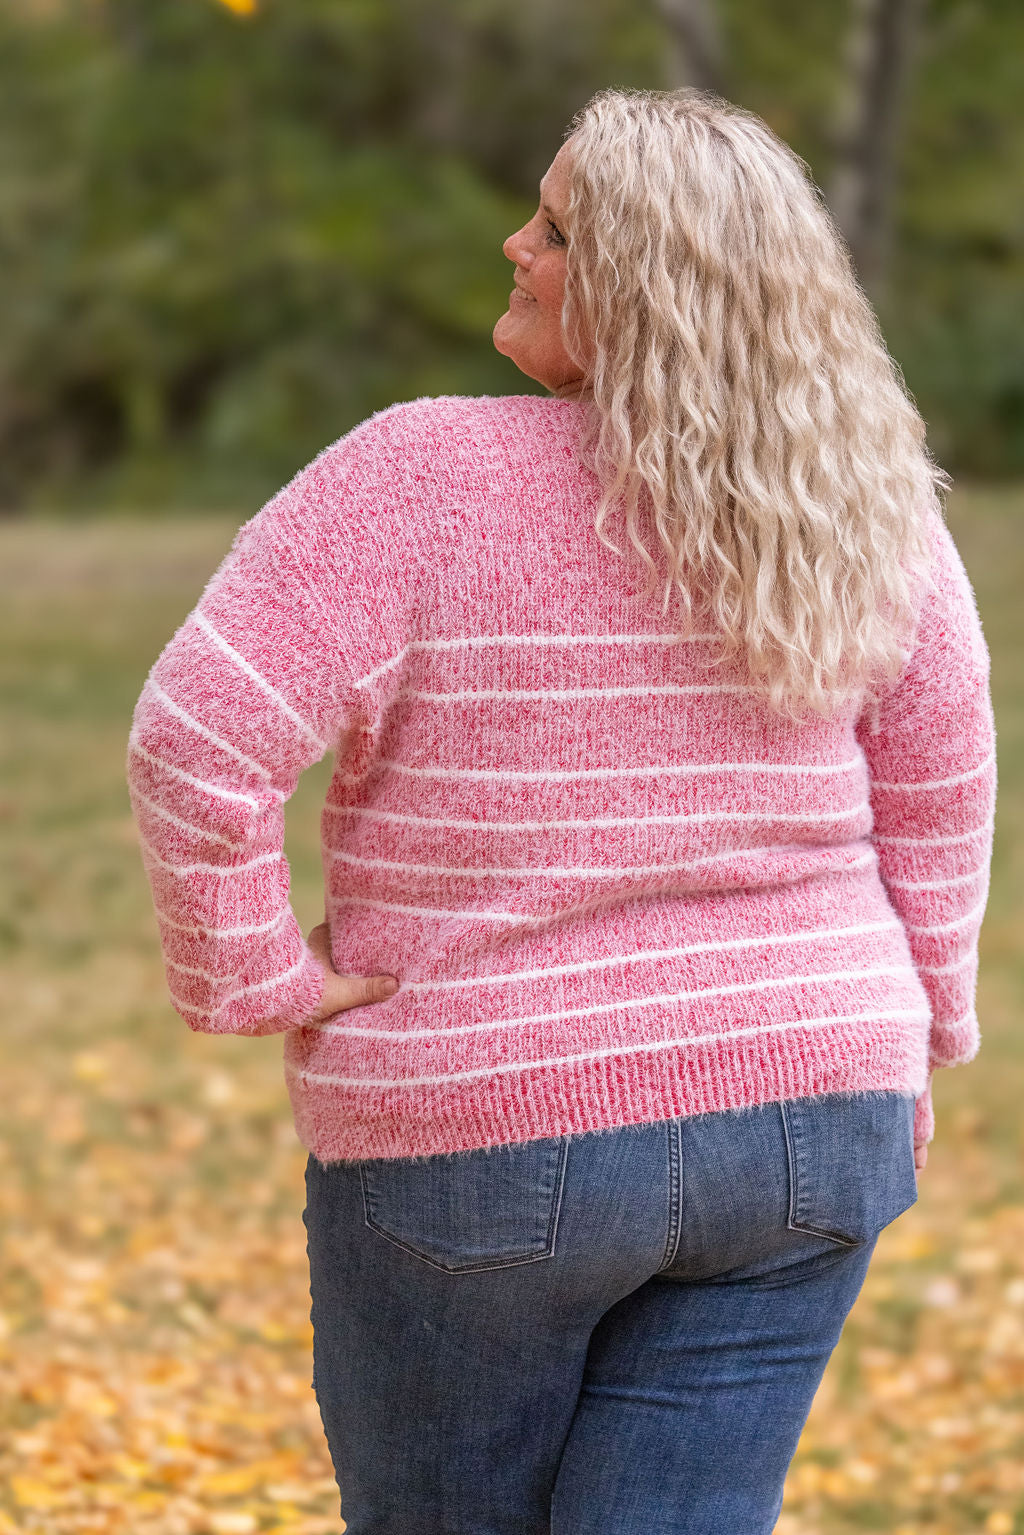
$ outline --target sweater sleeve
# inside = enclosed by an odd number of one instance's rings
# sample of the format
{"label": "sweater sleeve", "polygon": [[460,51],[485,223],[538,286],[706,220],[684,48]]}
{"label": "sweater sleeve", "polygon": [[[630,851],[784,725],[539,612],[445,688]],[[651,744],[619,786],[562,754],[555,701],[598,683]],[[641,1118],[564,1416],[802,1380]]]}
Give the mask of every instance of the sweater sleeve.
{"label": "sweater sleeve", "polygon": [[915,1139],[928,1142],[935,1135],[931,1091],[934,1069],[969,1062],[979,1050],[980,1038],[975,1005],[979,933],[988,896],[996,788],[995,730],[989,682],[990,662],[973,591],[958,551],[936,505],[927,512],[935,556],[907,664],[900,676],[855,727],[869,767],[874,840],[882,881],[907,933],[912,956],[931,1005],[927,1086],[915,1105]]}
{"label": "sweater sleeve", "polygon": [[127,751],[128,790],[155,910],[171,1002],[196,1032],[263,1035],[301,1024],[321,1001],[324,977],[289,905],[289,867],[283,851],[285,804],[305,768],[370,728],[372,711],[366,683],[402,646],[402,564],[389,495],[394,479],[378,415],[325,451],[243,526],[188,617],[158,657],[136,703]]}

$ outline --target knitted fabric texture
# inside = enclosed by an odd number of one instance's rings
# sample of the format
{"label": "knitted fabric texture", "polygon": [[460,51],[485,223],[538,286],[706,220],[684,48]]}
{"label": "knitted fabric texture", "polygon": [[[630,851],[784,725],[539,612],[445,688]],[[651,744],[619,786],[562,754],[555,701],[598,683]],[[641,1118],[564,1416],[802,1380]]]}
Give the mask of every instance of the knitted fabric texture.
{"label": "knitted fabric texture", "polygon": [[[988,892],[997,780],[988,655],[970,582],[937,506],[926,511],[937,560],[904,669],[875,708],[795,725],[769,709],[734,658],[715,668],[719,637],[698,599],[695,633],[683,639],[650,595],[620,514],[604,525],[624,556],[602,545],[593,526],[600,486],[578,454],[585,404],[552,396],[422,398],[381,411],[332,444],[240,528],[228,554],[151,670],[135,709],[126,770],[174,1008],[194,1031],[282,1036],[285,1074],[299,1139],[322,1163],[459,1151],[821,1094],[895,1090],[915,1097],[917,1138],[932,1138],[931,1073],[976,1055],[977,941]],[[301,773],[331,750],[336,762],[321,820],[325,902],[335,968],[345,974],[398,976],[398,993],[309,1025],[324,979],[290,907],[283,811]]]}

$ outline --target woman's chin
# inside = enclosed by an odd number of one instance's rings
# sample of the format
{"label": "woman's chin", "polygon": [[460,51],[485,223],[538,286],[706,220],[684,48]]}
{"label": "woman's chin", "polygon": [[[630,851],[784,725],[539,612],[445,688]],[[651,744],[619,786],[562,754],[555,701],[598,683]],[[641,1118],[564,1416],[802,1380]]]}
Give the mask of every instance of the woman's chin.
{"label": "woman's chin", "polygon": [[515,343],[516,332],[518,328],[516,318],[509,312],[505,312],[497,321],[492,332],[492,341],[498,351],[508,356],[518,365],[518,359],[515,354],[519,349]]}

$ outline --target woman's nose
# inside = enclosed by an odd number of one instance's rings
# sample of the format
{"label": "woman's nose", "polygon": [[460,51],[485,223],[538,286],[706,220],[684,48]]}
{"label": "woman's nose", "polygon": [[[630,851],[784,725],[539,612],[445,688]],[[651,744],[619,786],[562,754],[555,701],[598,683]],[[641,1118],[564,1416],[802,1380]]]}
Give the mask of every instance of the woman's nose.
{"label": "woman's nose", "polygon": [[506,258],[514,263],[525,267],[529,265],[532,258],[529,248],[524,238],[524,230],[521,228],[505,240],[502,249]]}

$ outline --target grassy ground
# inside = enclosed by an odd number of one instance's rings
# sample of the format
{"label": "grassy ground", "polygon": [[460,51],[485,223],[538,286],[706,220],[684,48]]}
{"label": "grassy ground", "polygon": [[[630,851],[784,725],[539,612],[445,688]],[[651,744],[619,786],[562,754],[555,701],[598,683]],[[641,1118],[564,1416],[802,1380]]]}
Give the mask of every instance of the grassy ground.
{"label": "grassy ground", "polygon": [[[155,927],[124,788],[123,761],[131,711],[148,669],[227,548],[237,520],[22,524],[0,527],[0,687],[4,701],[0,794],[0,835],[6,879],[0,918],[6,1107],[0,1138],[0,1220],[5,1231],[0,1299],[0,1531],[319,1535],[342,1530],[336,1489],[311,1386],[309,1299],[302,1220],[304,1152],[295,1137],[280,1067],[280,1041],[193,1036],[168,1004]],[[1020,1111],[1024,1059],[1022,933],[1024,701],[1017,683],[1024,573],[1024,490],[958,492],[948,517],[975,587],[993,660],[1000,771],[997,841],[979,984],[982,1051],[971,1067],[940,1074],[934,1093],[938,1126],[917,1205],[887,1231],[820,1390],[789,1478],[779,1535],[1024,1533],[1024,1163]],[[322,917],[317,816],[330,769],[327,760],[306,774],[289,808],[288,845],[295,911],[307,930]]]}

